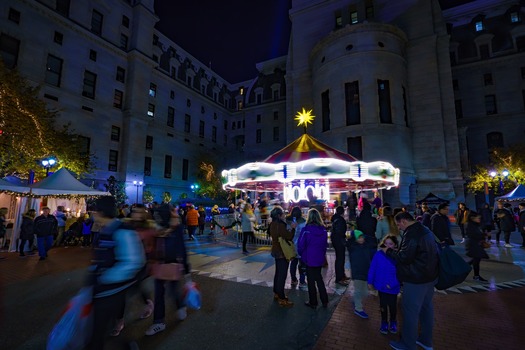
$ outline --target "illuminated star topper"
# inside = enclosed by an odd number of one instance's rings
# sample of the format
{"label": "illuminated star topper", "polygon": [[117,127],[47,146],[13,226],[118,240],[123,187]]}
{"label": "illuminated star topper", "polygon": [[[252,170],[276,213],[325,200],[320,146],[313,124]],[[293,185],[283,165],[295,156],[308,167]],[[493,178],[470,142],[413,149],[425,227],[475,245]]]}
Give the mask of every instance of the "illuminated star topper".
{"label": "illuminated star topper", "polygon": [[312,115],[312,110],[306,111],[304,107],[303,107],[302,111],[297,113],[294,120],[298,121],[298,126],[304,125],[305,130],[305,132],[308,125],[308,124],[312,124],[312,120],[316,117]]}

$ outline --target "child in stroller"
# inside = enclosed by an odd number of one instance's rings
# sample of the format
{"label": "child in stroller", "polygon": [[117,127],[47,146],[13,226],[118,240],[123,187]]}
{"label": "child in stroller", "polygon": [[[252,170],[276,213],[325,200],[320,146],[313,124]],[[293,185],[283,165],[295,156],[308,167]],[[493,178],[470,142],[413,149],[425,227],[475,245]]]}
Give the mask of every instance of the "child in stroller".
{"label": "child in stroller", "polygon": [[75,246],[81,243],[82,237],[82,224],[83,218],[81,217],[75,221],[64,234],[64,245],[65,247],[70,246]]}

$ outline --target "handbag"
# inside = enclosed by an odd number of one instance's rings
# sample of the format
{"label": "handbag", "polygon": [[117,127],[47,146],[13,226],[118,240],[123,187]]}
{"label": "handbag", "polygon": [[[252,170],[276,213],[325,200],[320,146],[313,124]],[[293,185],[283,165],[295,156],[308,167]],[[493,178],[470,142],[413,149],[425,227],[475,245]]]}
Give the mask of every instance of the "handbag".
{"label": "handbag", "polygon": [[491,243],[490,243],[486,241],[480,241],[480,243],[483,249],[486,249],[491,248]]}
{"label": "handbag", "polygon": [[472,267],[458,254],[448,245],[441,245],[437,238],[435,236],[439,251],[439,271],[438,280],[435,286],[436,289],[441,290],[445,290],[463,282],[471,271]]}
{"label": "handbag", "polygon": [[46,350],[83,350],[91,339],[93,330],[92,311],[92,301],[93,289],[91,286],[82,288],[77,295],[72,298],[69,302],[59,320],[55,325],[49,335]]}
{"label": "handbag", "polygon": [[197,284],[190,279],[185,283],[184,288],[184,293],[183,291],[185,305],[190,308],[195,310],[199,310],[201,307],[202,302],[201,299],[201,294],[198,288]]}
{"label": "handbag", "polygon": [[282,237],[280,236],[278,239],[278,241],[285,257],[288,261],[296,257],[297,255],[295,244],[294,245],[293,241],[288,241]]}
{"label": "handbag", "polygon": [[157,263],[151,265],[151,274],[155,279],[171,281],[176,281],[181,279],[183,275],[184,265],[179,263]]}

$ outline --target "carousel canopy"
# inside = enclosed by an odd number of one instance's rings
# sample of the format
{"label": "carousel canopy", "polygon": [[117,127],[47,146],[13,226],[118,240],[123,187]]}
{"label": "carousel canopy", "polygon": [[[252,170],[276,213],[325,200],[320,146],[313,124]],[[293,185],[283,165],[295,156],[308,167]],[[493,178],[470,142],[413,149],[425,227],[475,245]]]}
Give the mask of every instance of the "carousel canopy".
{"label": "carousel canopy", "polygon": [[358,160],[354,157],[330,147],[309,135],[304,134],[281,150],[273,154],[261,162],[248,163],[236,169],[224,170],[222,174],[225,182],[222,186],[226,189],[234,189],[254,191],[262,191],[283,192],[285,200],[297,201],[310,199],[309,197],[328,200],[331,193],[387,188],[397,186],[399,182],[399,169],[393,167],[390,163],[379,161],[369,163]]}

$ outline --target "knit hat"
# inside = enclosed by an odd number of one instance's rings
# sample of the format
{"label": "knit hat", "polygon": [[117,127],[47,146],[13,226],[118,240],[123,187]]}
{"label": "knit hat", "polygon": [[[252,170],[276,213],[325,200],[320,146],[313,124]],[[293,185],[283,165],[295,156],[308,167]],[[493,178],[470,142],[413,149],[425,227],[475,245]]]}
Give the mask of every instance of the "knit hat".
{"label": "knit hat", "polygon": [[358,230],[354,230],[354,235],[356,240],[364,234],[362,231]]}

